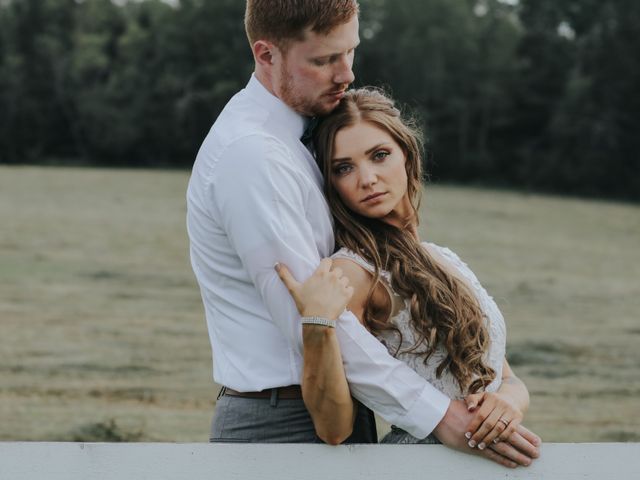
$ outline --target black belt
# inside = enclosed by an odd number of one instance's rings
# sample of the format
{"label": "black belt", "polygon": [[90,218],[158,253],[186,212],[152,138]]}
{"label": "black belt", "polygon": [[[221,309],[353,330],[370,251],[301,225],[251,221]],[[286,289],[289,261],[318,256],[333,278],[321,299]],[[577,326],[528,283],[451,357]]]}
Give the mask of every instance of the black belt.
{"label": "black belt", "polygon": [[[284,387],[277,387],[255,392],[240,392],[224,386],[220,394],[237,397],[250,398],[269,399],[273,398],[274,394],[280,399],[303,399],[300,385],[292,385]],[[276,393],[273,392],[275,389]]]}

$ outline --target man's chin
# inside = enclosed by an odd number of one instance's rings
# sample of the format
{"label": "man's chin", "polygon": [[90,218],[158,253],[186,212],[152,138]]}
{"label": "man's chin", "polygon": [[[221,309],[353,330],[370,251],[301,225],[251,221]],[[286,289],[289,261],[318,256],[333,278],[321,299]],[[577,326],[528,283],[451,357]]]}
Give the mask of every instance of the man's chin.
{"label": "man's chin", "polygon": [[319,103],[313,106],[312,112],[312,116],[325,116],[331,113],[339,104],[339,99],[338,101]]}

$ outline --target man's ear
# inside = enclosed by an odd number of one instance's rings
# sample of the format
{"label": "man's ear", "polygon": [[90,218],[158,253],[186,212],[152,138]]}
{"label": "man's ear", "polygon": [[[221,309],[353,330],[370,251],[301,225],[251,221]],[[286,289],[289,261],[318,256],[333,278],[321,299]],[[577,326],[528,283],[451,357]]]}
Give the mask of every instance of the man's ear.
{"label": "man's ear", "polygon": [[273,43],[263,40],[259,40],[254,43],[253,48],[252,48],[256,64],[260,65],[263,69],[269,69],[273,66],[274,62],[274,57],[279,54],[277,47]]}

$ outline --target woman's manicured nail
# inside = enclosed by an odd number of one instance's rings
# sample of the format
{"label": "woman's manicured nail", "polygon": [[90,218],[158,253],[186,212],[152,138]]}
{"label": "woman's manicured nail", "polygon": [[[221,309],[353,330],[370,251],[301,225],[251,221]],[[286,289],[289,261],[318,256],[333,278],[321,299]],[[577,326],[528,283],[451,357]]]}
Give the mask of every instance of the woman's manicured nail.
{"label": "woman's manicured nail", "polygon": [[277,261],[274,265],[274,269],[278,272],[280,267],[280,265]]}
{"label": "woman's manicured nail", "polygon": [[482,442],[478,445],[478,449],[480,450],[483,450],[486,446],[484,442]]}
{"label": "woman's manicured nail", "polygon": [[474,448],[476,445],[476,441],[472,440],[471,439],[468,443],[468,446],[472,448]]}
{"label": "woman's manicured nail", "polygon": [[465,435],[466,438],[469,439],[470,439],[472,435],[471,432],[466,432]]}

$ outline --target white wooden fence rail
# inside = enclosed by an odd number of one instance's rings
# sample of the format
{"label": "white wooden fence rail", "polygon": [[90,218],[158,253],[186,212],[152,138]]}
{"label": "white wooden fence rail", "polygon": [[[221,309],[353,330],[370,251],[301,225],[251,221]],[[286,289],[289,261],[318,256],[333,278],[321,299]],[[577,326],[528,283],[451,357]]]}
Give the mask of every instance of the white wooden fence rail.
{"label": "white wooden fence rail", "polygon": [[640,443],[543,444],[541,458],[529,467],[512,470],[493,464],[486,460],[452,451],[442,446],[426,445],[360,445],[333,447],[324,445],[294,444],[283,445],[260,444],[76,443],[0,442],[0,480],[171,480],[175,479],[268,480],[360,480],[412,480],[427,479],[480,480],[485,479],[640,480]]}

